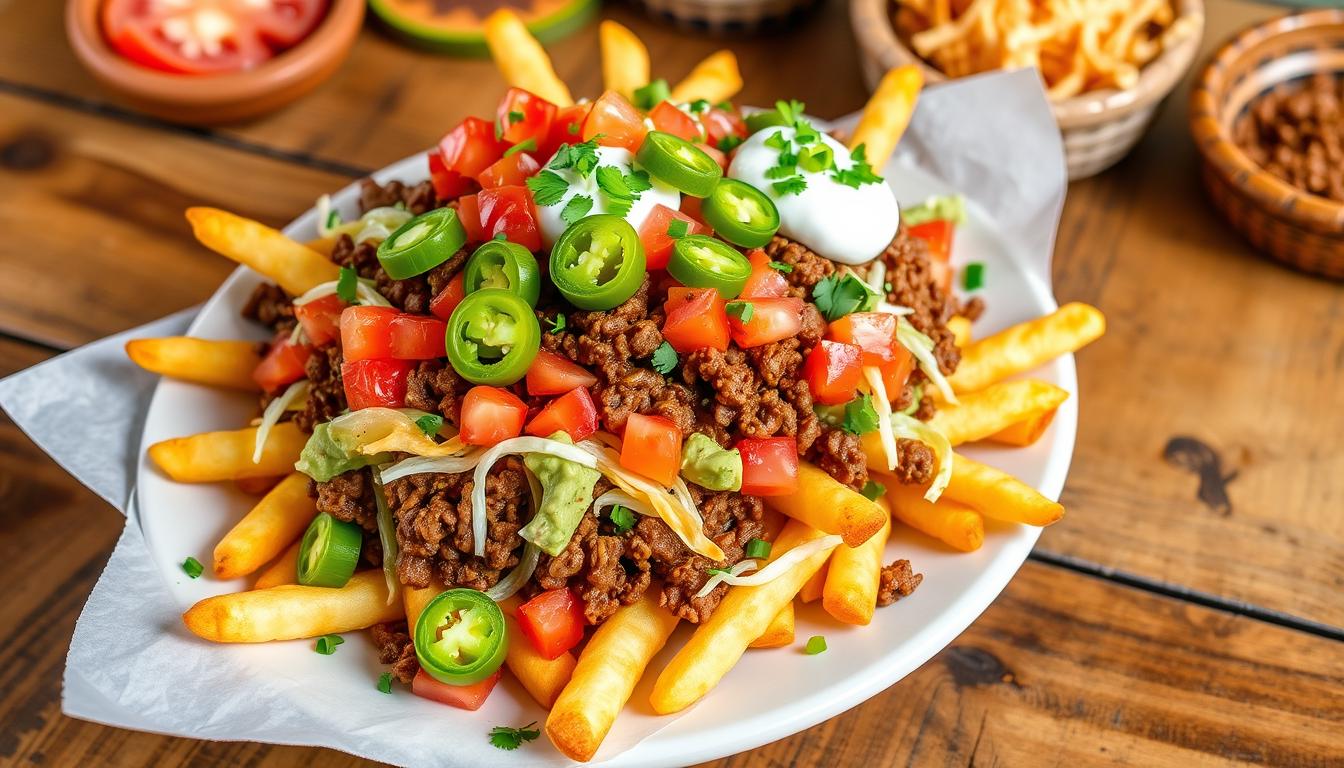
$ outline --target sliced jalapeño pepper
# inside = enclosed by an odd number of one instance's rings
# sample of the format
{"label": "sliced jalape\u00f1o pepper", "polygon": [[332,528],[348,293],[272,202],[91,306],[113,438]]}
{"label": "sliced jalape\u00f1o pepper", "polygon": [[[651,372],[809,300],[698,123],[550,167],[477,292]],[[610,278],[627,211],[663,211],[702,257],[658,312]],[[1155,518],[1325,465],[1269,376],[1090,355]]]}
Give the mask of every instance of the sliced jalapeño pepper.
{"label": "sliced jalape\u00f1o pepper", "polygon": [[466,243],[466,232],[453,208],[441,208],[427,212],[408,221],[377,246],[377,256],[384,270],[390,278],[401,280],[424,273],[444,262],[455,254]]}
{"label": "sliced jalape\u00f1o pepper", "polygon": [[749,134],[753,134],[766,128],[777,126],[786,126],[788,123],[779,111],[774,109],[753,113],[745,116],[744,119]]}
{"label": "sliced jalape\u00f1o pepper", "polygon": [[363,538],[361,528],[354,523],[341,521],[326,513],[320,513],[313,519],[301,540],[296,573],[297,580],[300,585],[337,588],[345,586],[353,574],[359,558]]}
{"label": "sliced jalape\u00f1o pepper", "polygon": [[607,310],[622,304],[638,290],[646,275],[646,260],[639,237],[633,227],[621,217],[608,214],[599,214],[586,217],[571,225],[561,236],[552,249],[549,265],[551,278],[563,296],[576,307],[588,310]]}
{"label": "sliced jalape\u00f1o pepper", "polygon": [[684,193],[697,197],[705,197],[711,193],[722,176],[722,169],[716,161],[701,149],[674,135],[659,131],[650,131],[645,137],[636,155],[637,162],[652,176]]}
{"label": "sliced jalape\u00f1o pepper", "polygon": [[726,241],[747,248],[761,247],[768,243],[780,226],[779,213],[772,200],[764,193],[749,184],[733,179],[723,179],[703,202],[701,210],[706,222]]}
{"label": "sliced jalape\u00f1o pepper", "polygon": [[668,273],[682,284],[692,288],[715,288],[726,299],[736,298],[741,292],[752,272],[751,263],[739,252],[718,239],[704,235],[689,235],[677,239],[667,267]]}
{"label": "sliced jalape\u00f1o pepper", "polygon": [[486,288],[500,288],[519,295],[531,306],[536,306],[540,290],[539,266],[532,253],[519,244],[501,240],[491,240],[480,246],[470,257],[465,268],[464,289],[467,294]]}
{"label": "sliced jalape\u00f1o pepper", "polygon": [[507,630],[502,611],[496,603],[482,592],[464,588],[454,588],[441,593],[430,601],[421,612],[413,629],[413,643],[420,666],[433,678],[448,685],[471,685],[490,677],[503,663],[507,649]]}
{"label": "sliced jalape\u00f1o pepper", "polygon": [[484,288],[467,295],[454,310],[449,320],[446,335],[446,350],[451,364],[456,372],[469,382],[500,386],[514,383],[523,377],[539,350],[540,327],[532,308],[522,297],[502,288]]}

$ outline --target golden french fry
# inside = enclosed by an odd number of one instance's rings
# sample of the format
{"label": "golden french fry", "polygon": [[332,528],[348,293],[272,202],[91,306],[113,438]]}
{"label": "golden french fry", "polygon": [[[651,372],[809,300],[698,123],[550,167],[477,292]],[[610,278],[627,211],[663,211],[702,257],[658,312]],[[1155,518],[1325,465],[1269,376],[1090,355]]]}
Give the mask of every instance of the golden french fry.
{"label": "golden french fry", "polygon": [[848,546],[856,546],[866,540],[880,529],[887,515],[878,505],[851,489],[839,483],[822,470],[806,462],[800,462],[798,470],[799,488],[794,494],[764,497],[766,506],[827,533],[840,534]]}
{"label": "golden french fry", "polygon": [[639,601],[621,608],[598,627],[584,649],[573,671],[573,676],[557,698],[545,724],[545,731],[558,750],[573,760],[586,761],[592,758],[654,656],[660,651],[678,623],[678,617],[659,606],[658,589],[647,589]]}
{"label": "golden french fry", "polygon": [[1037,441],[1051,424],[1058,409],[1052,409],[1045,412],[1036,414],[1028,418],[1008,426],[985,439],[990,441],[1018,447],[1030,446]]}
{"label": "golden french fry", "polygon": [[[834,618],[847,624],[869,625],[875,611],[885,547],[891,528],[889,519],[880,531],[858,547],[839,546],[833,552],[827,568],[822,597],[823,608]],[[879,500],[879,505],[886,506],[886,500]]]}
{"label": "golden french fry", "polygon": [[715,52],[697,64],[687,76],[672,89],[669,100],[678,103],[692,102],[701,99],[714,103],[729,100],[741,90],[743,83],[735,55],[727,49]]}
{"label": "golden french fry", "polygon": [[963,348],[971,342],[972,335],[972,323],[968,318],[958,315],[951,318],[947,321],[946,326],[953,334],[956,347]]}
{"label": "golden french fry", "polygon": [[862,144],[865,148],[867,162],[880,172],[891,157],[912,116],[918,95],[923,83],[923,75],[916,65],[904,65],[892,69],[886,73],[864,108],[861,118],[850,139],[849,146],[852,151]]}
{"label": "golden french fry", "polygon": [[259,501],[247,515],[224,536],[214,549],[214,573],[221,579],[237,578],[251,573],[283,552],[288,545],[303,534],[316,513],[315,502],[308,494],[309,478],[301,473],[293,472]]}
{"label": "golden french fry", "polygon": [[179,482],[205,482],[285,475],[292,472],[308,436],[292,422],[281,422],[271,430],[264,445],[260,462],[253,463],[252,458],[255,445],[257,429],[253,427],[238,430],[211,432],[166,440],[152,445],[147,449],[151,460],[172,479]]}
{"label": "golden french fry", "polygon": [[957,404],[940,404],[937,411],[928,423],[946,436],[953,446],[987,438],[1008,427],[1044,413],[1053,411],[1068,398],[1068,391],[1039,380],[1011,380],[992,384],[983,389],[960,395]]}
{"label": "golden french fry", "polygon": [[252,391],[259,389],[251,374],[261,360],[256,343],[244,341],[212,340],[180,336],[176,337],[135,339],[126,342],[125,349],[128,357],[143,369],[173,378],[194,383]]}
{"label": "golden french fry", "polygon": [[[736,663],[750,643],[761,635],[780,610],[795,597],[802,585],[829,557],[833,548],[821,548],[774,580],[758,586],[731,588],[713,614],[699,626],[686,645],[682,647],[657,678],[650,699],[654,711],[662,715],[680,711],[704,697]],[[772,559],[826,534],[795,519],[788,523],[772,547]]]}
{"label": "golden french fry", "polygon": [[484,36],[492,57],[509,85],[524,89],[560,107],[574,104],[569,89],[556,73],[549,57],[539,42],[532,36],[519,16],[510,9],[504,8],[493,12],[484,22]]}
{"label": "golden french fry", "polygon": [[550,709],[571,679],[577,662],[573,653],[566,651],[554,659],[545,659],[521,631],[516,619],[516,611],[522,600],[515,596],[501,602],[500,606],[504,614],[507,627],[508,646],[505,662],[513,674],[541,707]]}
{"label": "golden french fry", "polygon": [[388,606],[386,585],[381,569],[356,573],[344,587],[332,588],[285,585],[265,589],[214,596],[201,600],[182,615],[187,628],[201,638],[217,642],[249,643],[306,638],[352,631],[403,618],[403,608],[398,602]]}
{"label": "golden french fry", "polygon": [[793,643],[795,632],[795,609],[792,601],[777,613],[763,633],[749,644],[749,648],[772,648],[785,646]]}
{"label": "golden french fry", "polygon": [[631,30],[613,20],[603,20],[599,27],[599,38],[601,53],[604,89],[618,92],[627,99],[633,99],[633,92],[650,81],[650,61],[647,47]]}
{"label": "golden french fry", "polygon": [[804,603],[811,603],[821,599],[826,579],[827,571],[829,567],[829,562],[826,562],[807,580],[801,588],[797,597]]}
{"label": "golden french fry", "polygon": [[919,486],[905,485],[894,479],[887,482],[887,497],[894,517],[903,523],[943,542],[956,549],[969,552],[979,549],[984,539],[984,520],[977,511],[958,501],[948,498],[946,494],[936,502],[931,503],[923,498],[924,488]]}
{"label": "golden french fry", "polygon": [[253,589],[266,589],[277,586],[297,583],[297,564],[300,547],[300,541],[294,541],[278,558],[259,574],[254,584]]}
{"label": "golden french fry", "polygon": [[419,588],[403,585],[402,594],[404,611],[409,627],[413,629],[420,615],[429,602],[446,590],[446,586],[435,577],[431,577],[430,582],[425,588]]}
{"label": "golden french fry", "polygon": [[296,297],[319,284],[336,280],[339,276],[339,267],[321,254],[289,238],[279,231],[252,220],[219,209],[204,207],[191,207],[185,213],[198,241],[212,250],[252,269],[280,285],[288,293]]}
{"label": "golden french fry", "polygon": [[952,477],[940,500],[948,500],[966,505],[993,519],[1039,526],[1050,525],[1063,517],[1065,511],[1062,505],[1046,498],[1034,489],[1003,471],[987,466],[958,454],[954,456]]}
{"label": "golden french fry", "polygon": [[305,243],[306,247],[329,258],[334,249],[335,245],[339,239],[339,235],[331,235],[310,240]]}
{"label": "golden french fry", "polygon": [[262,496],[266,494],[282,480],[284,476],[273,476],[271,477],[257,477],[239,478],[234,481],[235,486],[242,492],[249,495]]}
{"label": "golden french fry", "polygon": [[973,343],[964,349],[957,371],[948,379],[956,393],[977,391],[1016,374],[1029,370],[1057,357],[1077,350],[1103,335],[1106,323],[1104,315],[1094,307],[1077,302],[1064,305],[1052,314],[1016,325]]}

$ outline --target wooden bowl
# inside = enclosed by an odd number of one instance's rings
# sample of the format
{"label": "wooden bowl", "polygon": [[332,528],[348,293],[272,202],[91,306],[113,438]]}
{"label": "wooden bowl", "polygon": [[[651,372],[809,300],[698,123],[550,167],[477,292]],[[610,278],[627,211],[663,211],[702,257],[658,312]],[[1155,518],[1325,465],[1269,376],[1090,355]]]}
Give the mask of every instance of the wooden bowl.
{"label": "wooden bowl", "polygon": [[1191,93],[1190,112],[1191,130],[1203,159],[1203,181],[1214,204],[1231,225],[1263,253],[1302,270],[1344,280],[1344,203],[1303,191],[1254,164],[1232,139],[1233,123],[1258,96],[1278,85],[1320,72],[1335,72],[1344,77],[1344,10],[1319,10],[1277,18],[1251,27],[1237,35],[1211,58]]}
{"label": "wooden bowl", "polygon": [[820,0],[636,0],[651,16],[664,20],[681,29],[693,32],[708,32],[714,34],[743,34],[761,32],[781,27],[795,20],[818,4]]}
{"label": "wooden bowl", "polygon": [[330,76],[341,65],[360,30],[365,10],[365,0],[332,0],[325,17],[310,35],[291,48],[251,70],[214,75],[183,75],[157,71],[132,63],[113,50],[102,35],[98,17],[102,0],[68,0],[66,11],[66,31],[75,54],[96,79],[145,112],[176,123],[206,125],[243,120],[271,112],[304,95]]}
{"label": "wooden bowl", "polygon": [[[1204,24],[1203,0],[1178,0],[1179,16],[1192,18],[1193,31],[1142,68],[1137,85],[1125,90],[1110,89],[1087,92],[1052,104],[1064,141],[1070,179],[1086,178],[1108,168],[1126,155],[1143,135],[1161,101],[1173,90],[1192,64],[1203,34]],[[948,77],[920,57],[900,39],[893,26],[891,16],[891,0],[851,0],[851,22],[858,44],[864,76],[871,90],[890,68],[913,63],[921,68],[927,82],[944,82]]]}

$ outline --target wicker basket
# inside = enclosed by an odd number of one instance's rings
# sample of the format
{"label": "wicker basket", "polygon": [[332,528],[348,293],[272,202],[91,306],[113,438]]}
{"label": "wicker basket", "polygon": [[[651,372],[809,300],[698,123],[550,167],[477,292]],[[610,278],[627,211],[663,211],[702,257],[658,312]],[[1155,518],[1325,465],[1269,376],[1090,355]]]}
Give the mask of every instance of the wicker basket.
{"label": "wicker basket", "polygon": [[1344,10],[1321,10],[1277,18],[1244,30],[1214,55],[1191,92],[1191,130],[1204,161],[1203,178],[1212,202],[1233,227],[1263,253],[1299,269],[1344,280],[1344,203],[1308,193],[1257,167],[1232,139],[1232,124],[1256,97],[1281,83],[1322,71],[1344,74]]}
{"label": "wicker basket", "polygon": [[794,20],[818,4],[819,0],[636,0],[652,15],[687,30],[717,34],[743,34],[761,31],[781,26]]}
{"label": "wicker basket", "polygon": [[[1202,0],[1179,0],[1179,15],[1191,18],[1195,24],[1192,32],[1143,68],[1137,84],[1131,89],[1087,92],[1052,104],[1065,146],[1070,179],[1086,178],[1108,168],[1126,155],[1143,135],[1161,101],[1171,92],[1192,64],[1203,34],[1204,20]],[[922,68],[927,82],[942,82],[948,78],[922,59],[900,40],[893,27],[891,17],[891,0],[851,0],[851,23],[859,45],[863,73],[871,89],[891,67],[914,63]]]}

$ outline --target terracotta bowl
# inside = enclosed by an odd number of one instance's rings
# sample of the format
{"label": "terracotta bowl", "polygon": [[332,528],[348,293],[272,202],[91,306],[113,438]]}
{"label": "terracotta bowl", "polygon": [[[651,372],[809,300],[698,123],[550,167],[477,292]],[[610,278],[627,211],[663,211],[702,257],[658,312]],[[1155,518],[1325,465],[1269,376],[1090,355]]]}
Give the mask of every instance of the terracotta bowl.
{"label": "terracotta bowl", "polygon": [[305,40],[252,70],[216,75],[179,75],[152,70],[133,63],[113,51],[104,38],[97,18],[101,0],[67,0],[66,31],[75,54],[96,79],[145,112],[173,122],[200,125],[239,121],[271,112],[304,95],[330,76],[345,58],[360,29],[365,11],[365,0],[332,0],[325,18]]}
{"label": "terracotta bowl", "polygon": [[[1193,32],[1143,67],[1136,86],[1123,90],[1110,89],[1088,92],[1052,104],[1064,141],[1070,179],[1086,178],[1108,168],[1126,155],[1142,136],[1161,102],[1174,88],[1189,69],[1199,48],[1204,28],[1203,0],[1177,0],[1179,16],[1192,18]],[[944,82],[948,77],[920,57],[900,39],[893,26],[891,16],[891,0],[851,0],[851,21],[858,44],[864,75],[871,89],[891,67],[915,63],[924,73],[926,82]]]}
{"label": "terracotta bowl", "polygon": [[1277,18],[1243,30],[1215,54],[1192,90],[1190,112],[1191,130],[1203,159],[1203,180],[1213,202],[1230,224],[1263,253],[1300,269],[1344,280],[1344,204],[1297,188],[1253,163],[1231,138],[1234,123],[1257,97],[1276,86],[1321,72],[1333,72],[1344,77],[1344,10],[1320,10]]}

